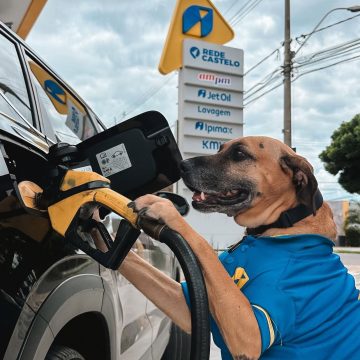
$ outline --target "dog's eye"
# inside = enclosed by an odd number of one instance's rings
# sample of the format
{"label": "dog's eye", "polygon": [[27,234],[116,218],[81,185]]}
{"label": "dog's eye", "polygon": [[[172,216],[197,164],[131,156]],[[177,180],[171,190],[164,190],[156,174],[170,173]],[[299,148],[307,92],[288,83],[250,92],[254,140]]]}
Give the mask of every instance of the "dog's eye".
{"label": "dog's eye", "polygon": [[232,156],[235,161],[240,161],[244,160],[248,157],[246,153],[241,149],[239,148],[235,148],[233,151]]}

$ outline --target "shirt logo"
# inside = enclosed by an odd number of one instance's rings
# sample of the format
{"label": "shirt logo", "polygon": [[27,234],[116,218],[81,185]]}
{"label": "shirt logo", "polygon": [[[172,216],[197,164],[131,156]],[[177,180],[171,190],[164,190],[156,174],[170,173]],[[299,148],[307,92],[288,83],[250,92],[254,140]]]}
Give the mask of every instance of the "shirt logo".
{"label": "shirt logo", "polygon": [[182,21],[182,30],[183,34],[185,34],[200,37],[204,37],[210,34],[213,28],[213,10],[207,7],[192,5],[185,10],[183,14]]}
{"label": "shirt logo", "polygon": [[249,280],[249,278],[244,268],[238,267],[236,269],[232,278],[239,289],[241,289]]}

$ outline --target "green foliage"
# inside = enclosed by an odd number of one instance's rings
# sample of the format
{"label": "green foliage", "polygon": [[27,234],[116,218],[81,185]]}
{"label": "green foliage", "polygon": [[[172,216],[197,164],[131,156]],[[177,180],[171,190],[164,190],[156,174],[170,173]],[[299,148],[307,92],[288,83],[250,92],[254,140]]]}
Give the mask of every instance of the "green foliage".
{"label": "green foliage", "polygon": [[351,193],[360,193],[360,114],[357,114],[350,122],[343,122],[337,130],[331,135],[332,142],[319,156],[324,163],[327,171],[334,175],[340,173],[339,182],[345,190]]}
{"label": "green foliage", "polygon": [[359,247],[360,245],[360,203],[356,203],[349,211],[349,213],[345,221],[344,227],[347,243],[350,246]]}

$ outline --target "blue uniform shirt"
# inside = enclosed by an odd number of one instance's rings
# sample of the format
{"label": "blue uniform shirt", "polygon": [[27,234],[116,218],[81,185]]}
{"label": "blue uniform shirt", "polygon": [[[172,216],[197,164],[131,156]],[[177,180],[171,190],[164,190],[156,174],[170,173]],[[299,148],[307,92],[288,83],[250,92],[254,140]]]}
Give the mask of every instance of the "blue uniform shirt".
{"label": "blue uniform shirt", "polygon": [[[294,359],[319,360],[323,359],[346,360],[360,359],[360,309],[359,292],[355,287],[354,278],[348,274],[339,257],[332,252],[333,243],[325,237],[312,234],[271,237],[260,237],[246,236],[238,246],[231,250],[222,253],[218,258],[234,281],[251,303],[260,328],[262,344],[262,359]],[[233,359],[215,323],[211,318],[211,329],[214,341],[221,350],[223,360]],[[190,306],[189,293],[185,282],[181,284],[187,302]]]}

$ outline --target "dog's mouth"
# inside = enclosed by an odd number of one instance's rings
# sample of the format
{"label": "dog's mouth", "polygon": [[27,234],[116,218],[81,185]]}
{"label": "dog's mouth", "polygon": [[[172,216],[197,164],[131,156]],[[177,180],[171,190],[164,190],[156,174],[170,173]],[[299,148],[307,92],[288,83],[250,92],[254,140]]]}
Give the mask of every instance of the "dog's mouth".
{"label": "dog's mouth", "polygon": [[209,192],[209,193],[201,191],[195,190],[192,198],[193,202],[193,205],[197,204],[220,205],[233,205],[238,204],[244,201],[249,197],[250,191],[243,189],[230,189],[232,190],[227,190],[220,192]]}
{"label": "dog's mouth", "polygon": [[[203,183],[203,181],[196,181],[185,174],[183,177],[184,182],[188,189],[193,192],[192,203],[193,208],[201,212],[209,213],[214,212],[223,213],[229,216],[234,216],[244,211],[249,208],[256,193],[256,185],[252,182],[246,179],[236,179],[236,181],[232,181],[232,185],[228,180],[228,185],[227,187],[224,180],[224,187],[218,187]],[[213,179],[214,184],[218,183],[223,184],[222,180]]]}

